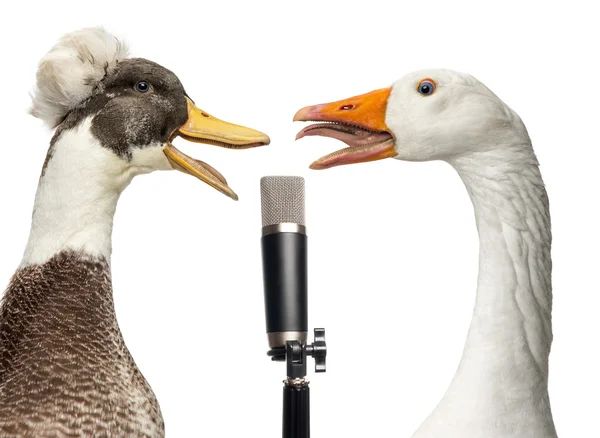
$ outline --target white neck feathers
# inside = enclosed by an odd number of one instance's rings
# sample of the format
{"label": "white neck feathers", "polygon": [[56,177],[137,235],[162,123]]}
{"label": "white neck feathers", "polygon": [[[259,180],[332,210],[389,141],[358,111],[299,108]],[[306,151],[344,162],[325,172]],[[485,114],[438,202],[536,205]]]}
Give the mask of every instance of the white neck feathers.
{"label": "white neck feathers", "polygon": [[499,163],[493,153],[485,157],[477,157],[477,172],[473,164],[473,158],[466,158],[453,163],[464,182],[473,202],[480,241],[480,260],[477,299],[471,332],[489,330],[489,334],[495,337],[499,346],[515,338],[516,333],[522,334],[532,360],[537,364],[538,371],[547,379],[548,369],[548,357],[552,340],[551,319],[552,296],[551,281],[551,229],[548,199],[536,159],[530,147],[523,147],[520,153],[509,152],[514,161]]}
{"label": "white neck feathers", "polygon": [[552,295],[551,286],[551,237],[548,199],[533,150],[528,143],[468,154],[451,162],[465,183],[474,207],[480,242],[480,253],[478,287],[473,317],[460,365],[450,387],[441,402],[413,437],[478,438],[482,437],[551,438],[556,436],[548,396],[548,358],[552,341],[551,318]]}
{"label": "white neck feathers", "polygon": [[38,187],[33,214],[31,231],[22,262],[21,267],[43,263],[62,250],[68,249],[82,252],[89,256],[100,257],[110,261],[112,224],[117,202],[122,191],[130,182],[133,176],[125,161],[107,149],[101,146],[90,131],[91,119],[88,118],[73,129],[63,132],[52,147],[51,155]]}

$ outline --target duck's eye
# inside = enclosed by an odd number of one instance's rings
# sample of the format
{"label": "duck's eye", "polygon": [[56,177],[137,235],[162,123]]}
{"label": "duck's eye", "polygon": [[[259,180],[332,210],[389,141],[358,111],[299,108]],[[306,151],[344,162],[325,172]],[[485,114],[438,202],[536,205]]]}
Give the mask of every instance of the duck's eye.
{"label": "duck's eye", "polygon": [[150,85],[148,82],[144,81],[138,81],[135,86],[135,90],[141,93],[145,93],[150,90]]}
{"label": "duck's eye", "polygon": [[434,93],[436,89],[436,86],[432,79],[424,79],[418,84],[417,89],[419,93],[425,96],[426,96],[430,95]]}

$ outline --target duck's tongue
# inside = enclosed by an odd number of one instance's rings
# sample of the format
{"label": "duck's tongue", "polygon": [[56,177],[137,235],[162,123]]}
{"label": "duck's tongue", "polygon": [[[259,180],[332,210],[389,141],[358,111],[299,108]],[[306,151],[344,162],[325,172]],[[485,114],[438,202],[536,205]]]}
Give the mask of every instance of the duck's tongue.
{"label": "duck's tongue", "polygon": [[227,180],[223,177],[221,173],[207,163],[193,158],[185,154],[176,148],[169,142],[164,150],[166,156],[173,169],[183,172],[196,177],[222,193],[235,200],[238,200],[238,196],[228,185]]}

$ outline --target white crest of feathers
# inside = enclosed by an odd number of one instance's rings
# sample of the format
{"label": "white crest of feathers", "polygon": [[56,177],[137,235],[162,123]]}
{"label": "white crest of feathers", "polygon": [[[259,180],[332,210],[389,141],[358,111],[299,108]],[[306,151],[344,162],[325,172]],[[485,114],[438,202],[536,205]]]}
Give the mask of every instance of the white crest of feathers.
{"label": "white crest of feathers", "polygon": [[128,56],[128,49],[125,44],[101,27],[83,29],[66,35],[59,40],[40,62],[36,77],[36,84],[32,94],[32,101],[31,114],[42,120],[49,126],[53,128],[60,124],[68,112],[75,108],[92,95],[93,90],[97,87],[107,73],[114,69],[118,62]]}

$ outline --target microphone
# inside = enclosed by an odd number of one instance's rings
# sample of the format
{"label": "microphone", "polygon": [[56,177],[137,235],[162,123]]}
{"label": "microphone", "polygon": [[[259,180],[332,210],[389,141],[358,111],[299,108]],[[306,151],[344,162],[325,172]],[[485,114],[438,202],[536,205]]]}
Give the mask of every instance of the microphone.
{"label": "microphone", "polygon": [[314,329],[314,341],[310,346],[307,342],[308,329],[307,304],[307,239],[305,223],[305,187],[303,178],[291,176],[268,176],[261,178],[262,239],[261,237],[266,323],[268,340],[270,349],[267,354],[273,361],[286,362],[287,376],[283,383],[283,418],[282,438],[310,438],[310,393],[309,382],[306,378],[308,357],[315,359],[315,372],[325,372],[327,350],[324,328]]}
{"label": "microphone", "polygon": [[271,349],[286,346],[287,341],[297,341],[302,344],[306,343],[308,332],[307,265],[307,239],[305,223],[305,185],[303,177],[291,176],[266,176],[261,179],[262,237],[261,237],[266,322],[268,342]]}

